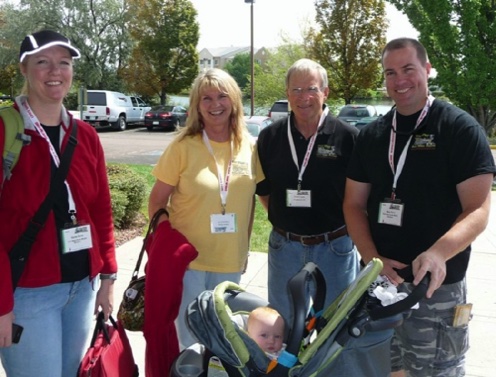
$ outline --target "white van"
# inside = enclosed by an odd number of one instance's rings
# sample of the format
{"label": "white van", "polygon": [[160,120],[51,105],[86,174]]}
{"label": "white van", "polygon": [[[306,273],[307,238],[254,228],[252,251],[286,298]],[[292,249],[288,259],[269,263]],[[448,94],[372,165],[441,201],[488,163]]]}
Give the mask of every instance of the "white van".
{"label": "white van", "polygon": [[128,125],[139,124],[143,125],[145,113],[151,109],[140,97],[128,96],[122,93],[118,92],[102,90],[87,90],[87,100],[83,108],[83,120],[97,128],[102,128],[111,127],[117,130],[125,130]]}

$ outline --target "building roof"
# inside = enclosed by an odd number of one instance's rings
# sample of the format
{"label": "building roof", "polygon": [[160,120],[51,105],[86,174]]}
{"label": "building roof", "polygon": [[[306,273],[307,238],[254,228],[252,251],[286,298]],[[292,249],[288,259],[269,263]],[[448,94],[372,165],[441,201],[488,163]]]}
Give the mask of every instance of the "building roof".
{"label": "building roof", "polygon": [[250,46],[244,47],[234,46],[229,47],[209,48],[203,48],[200,52],[200,56],[210,55],[211,57],[226,58],[237,55],[238,54],[246,52],[250,52]]}

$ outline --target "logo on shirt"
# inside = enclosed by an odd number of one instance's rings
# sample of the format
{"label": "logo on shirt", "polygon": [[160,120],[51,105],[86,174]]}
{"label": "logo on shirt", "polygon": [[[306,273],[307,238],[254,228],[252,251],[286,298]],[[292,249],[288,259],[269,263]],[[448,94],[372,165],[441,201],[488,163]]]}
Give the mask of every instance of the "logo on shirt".
{"label": "logo on shirt", "polygon": [[335,159],[338,157],[335,146],[327,145],[318,145],[317,148],[317,157],[320,158]]}
{"label": "logo on shirt", "polygon": [[436,144],[434,140],[435,135],[431,134],[418,134],[420,135],[415,135],[415,138],[413,144],[411,148],[413,150],[435,150],[436,148]]}

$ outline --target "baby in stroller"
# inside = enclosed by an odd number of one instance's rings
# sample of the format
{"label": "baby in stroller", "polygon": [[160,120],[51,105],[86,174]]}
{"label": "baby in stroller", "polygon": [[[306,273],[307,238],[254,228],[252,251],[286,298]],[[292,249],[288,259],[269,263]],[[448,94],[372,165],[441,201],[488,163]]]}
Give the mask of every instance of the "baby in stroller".
{"label": "baby in stroller", "polygon": [[254,340],[270,359],[277,359],[281,352],[286,346],[283,342],[285,327],[285,322],[281,315],[273,308],[267,306],[263,306],[257,308],[250,312],[247,322],[246,329],[251,338]]}
{"label": "baby in stroller", "polygon": [[[427,281],[421,283],[410,296],[387,307],[382,307],[378,299],[371,296],[368,291],[382,269],[382,262],[378,259],[373,259],[361,272],[355,280],[329,307],[324,310],[325,284],[323,276],[315,264],[309,263],[289,282],[288,288],[293,300],[294,322],[288,325],[287,346],[275,361],[270,359],[261,348],[250,336],[246,330],[246,324],[241,323],[236,318],[247,317],[250,312],[261,306],[271,306],[267,301],[245,291],[234,283],[228,282],[221,283],[212,291],[205,291],[188,306],[187,320],[190,328],[200,342],[195,348],[184,350],[174,362],[170,372],[170,377],[207,377],[208,361],[212,355],[219,359],[225,369],[224,376],[254,377],[259,376],[282,377],[331,376],[334,362],[350,339],[359,337],[367,331],[381,331],[398,326],[409,313],[412,306],[425,296]],[[387,375],[389,371],[382,374]]]}

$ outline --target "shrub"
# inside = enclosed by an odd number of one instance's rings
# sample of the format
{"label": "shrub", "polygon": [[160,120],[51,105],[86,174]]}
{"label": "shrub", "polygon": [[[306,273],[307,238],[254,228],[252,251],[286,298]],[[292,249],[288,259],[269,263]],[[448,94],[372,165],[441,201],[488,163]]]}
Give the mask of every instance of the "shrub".
{"label": "shrub", "polygon": [[126,208],[129,202],[126,193],[117,189],[110,189],[111,199],[112,211],[114,227],[121,228],[126,214]]}
{"label": "shrub", "polygon": [[107,164],[107,171],[112,200],[112,210],[114,218],[114,226],[121,229],[130,225],[138,213],[145,199],[147,186],[144,178],[129,168],[124,165],[112,164]]}

